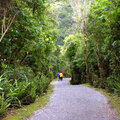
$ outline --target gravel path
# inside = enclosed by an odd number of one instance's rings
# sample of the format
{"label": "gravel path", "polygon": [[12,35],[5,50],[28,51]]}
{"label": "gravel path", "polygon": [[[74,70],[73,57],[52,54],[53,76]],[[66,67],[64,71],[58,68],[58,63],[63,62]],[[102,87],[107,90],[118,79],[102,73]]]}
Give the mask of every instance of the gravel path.
{"label": "gravel path", "polygon": [[32,116],[27,119],[29,120],[117,120],[119,119],[115,118],[114,112],[107,103],[108,102],[105,96],[101,94],[101,93],[90,88],[85,87],[81,85],[68,85],[69,78],[66,78],[62,80],[64,81],[57,81],[53,83],[51,83],[55,86],[53,94],[50,99],[50,102],[42,109],[35,111],[33,115]]}

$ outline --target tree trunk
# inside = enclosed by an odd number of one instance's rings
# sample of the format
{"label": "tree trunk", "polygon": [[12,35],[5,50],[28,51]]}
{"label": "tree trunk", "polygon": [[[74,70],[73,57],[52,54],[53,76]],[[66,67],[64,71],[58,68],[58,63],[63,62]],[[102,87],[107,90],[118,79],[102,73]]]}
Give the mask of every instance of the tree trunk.
{"label": "tree trunk", "polygon": [[90,84],[93,84],[92,79],[91,81],[90,74],[88,64],[87,51],[87,42],[86,38],[87,36],[85,26],[85,20],[83,26],[84,40],[85,41],[84,48],[84,54],[86,67],[86,72],[88,80]]}
{"label": "tree trunk", "polygon": [[104,71],[102,65],[102,61],[100,56],[98,43],[97,42],[97,47],[96,52],[98,64],[99,73],[100,73],[101,82],[104,82],[105,80],[104,75]]}

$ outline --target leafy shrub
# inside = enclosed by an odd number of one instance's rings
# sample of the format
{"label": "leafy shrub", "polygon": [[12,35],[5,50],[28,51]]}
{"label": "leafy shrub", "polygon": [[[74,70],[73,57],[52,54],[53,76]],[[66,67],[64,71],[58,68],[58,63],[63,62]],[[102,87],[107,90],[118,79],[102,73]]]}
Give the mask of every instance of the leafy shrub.
{"label": "leafy shrub", "polygon": [[6,110],[10,105],[8,102],[8,101],[9,100],[4,98],[4,92],[1,97],[0,95],[0,116],[2,116],[6,111]]}
{"label": "leafy shrub", "polygon": [[34,84],[36,84],[36,92],[38,96],[39,96],[45,92],[47,88],[50,83],[50,79],[49,81],[48,78],[46,78],[43,74],[40,78],[39,73],[34,79]]}
{"label": "leafy shrub", "polygon": [[[1,76],[0,77],[0,110],[0,115],[4,114],[6,110],[9,106],[13,107],[21,107],[21,105],[27,105],[34,102],[38,96],[42,95],[46,90],[47,89],[50,82],[46,76],[42,74],[43,75],[38,74],[35,78],[31,69],[27,67],[21,67],[23,68],[18,68],[17,67],[16,72],[12,69],[8,71],[8,70]],[[15,73],[15,77],[14,79],[14,75]]]}
{"label": "leafy shrub", "polygon": [[[120,4],[119,0],[110,1],[108,0],[103,0],[101,1],[101,2],[98,0],[91,2],[90,8],[85,25],[86,37],[82,37],[81,33],[85,34],[81,32],[76,33],[73,35],[71,35],[65,39],[65,53],[66,57],[68,57],[72,72],[73,73],[71,82],[74,84],[78,84],[84,82],[88,82],[92,83],[95,87],[106,89],[111,92],[115,93],[116,95],[120,95],[120,34],[120,30],[119,28],[120,24],[119,22],[120,12],[119,8]],[[83,46],[85,45],[86,47]],[[87,67],[87,72],[86,70]]]}
{"label": "leafy shrub", "polygon": [[16,79],[18,81],[24,81],[26,79],[26,75],[29,79],[32,79],[34,77],[34,73],[30,67],[17,66],[16,68],[11,68],[11,67],[5,70],[3,76],[8,79],[8,80],[13,81]]}

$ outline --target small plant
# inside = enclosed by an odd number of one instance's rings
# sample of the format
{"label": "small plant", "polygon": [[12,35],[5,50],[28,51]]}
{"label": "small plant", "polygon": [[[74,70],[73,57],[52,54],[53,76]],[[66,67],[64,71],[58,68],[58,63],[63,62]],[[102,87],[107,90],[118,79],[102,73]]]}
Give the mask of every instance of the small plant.
{"label": "small plant", "polygon": [[1,97],[0,95],[0,116],[1,116],[5,113],[7,109],[10,105],[8,102],[8,101],[9,100],[4,98],[4,94],[3,92]]}

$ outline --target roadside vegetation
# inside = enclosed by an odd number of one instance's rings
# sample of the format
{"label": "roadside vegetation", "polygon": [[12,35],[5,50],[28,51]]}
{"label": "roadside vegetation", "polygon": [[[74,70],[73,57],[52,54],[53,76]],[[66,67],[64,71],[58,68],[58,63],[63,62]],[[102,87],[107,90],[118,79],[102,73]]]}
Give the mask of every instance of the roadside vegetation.
{"label": "roadside vegetation", "polygon": [[18,0],[5,0],[0,2],[0,116],[4,115],[8,109],[19,108],[24,105],[28,105],[32,103],[39,97],[43,95],[46,91],[50,83],[56,76],[57,66],[57,62],[58,58],[53,54],[58,52],[59,47],[57,47],[56,42],[56,31],[54,28],[54,21],[52,21],[52,14],[50,11],[50,7],[48,1],[44,0],[30,0],[26,1]]}
{"label": "roadside vegetation", "polygon": [[[119,21],[120,13],[120,7],[119,9],[120,2],[119,0],[115,0],[111,1],[107,0],[103,0],[99,1],[99,0],[94,1],[89,4],[86,0],[86,3],[82,4],[82,2],[79,2],[79,6],[81,6],[81,10],[80,14],[77,15],[82,17],[82,19],[76,19],[76,22],[77,20],[82,23],[81,24],[80,28],[78,25],[78,31],[75,30],[74,33],[65,38],[65,42],[64,47],[65,57],[67,57],[70,65],[71,65],[71,71],[72,77],[71,84],[74,84],[89,83],[95,87],[100,88],[106,89],[108,91],[115,94],[115,95],[120,96],[120,33],[120,25]],[[84,5],[86,6],[88,5],[89,9],[86,15],[86,9],[84,9]],[[75,0],[71,2],[75,2],[78,3]],[[78,24],[78,22],[74,23],[74,24]]]}
{"label": "roadside vegetation", "polygon": [[6,117],[1,120],[22,120],[20,119],[26,120],[26,118],[30,116],[33,112],[45,106],[48,102],[50,97],[53,90],[53,86],[51,85],[50,85],[47,90],[46,93],[39,98],[37,98],[37,100],[33,103],[27,106],[23,106],[19,109],[14,110],[14,109],[9,111],[6,116]]}

